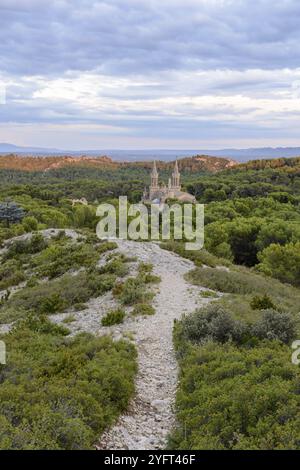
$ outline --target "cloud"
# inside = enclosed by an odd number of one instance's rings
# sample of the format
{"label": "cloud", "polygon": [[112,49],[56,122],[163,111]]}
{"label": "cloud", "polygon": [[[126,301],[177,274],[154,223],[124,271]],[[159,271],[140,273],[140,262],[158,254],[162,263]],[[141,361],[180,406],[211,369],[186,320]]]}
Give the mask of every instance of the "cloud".
{"label": "cloud", "polygon": [[286,129],[296,129],[300,119],[300,3],[296,0],[149,0],[72,0],[38,0],[0,0],[0,89],[6,89],[6,105],[0,105],[0,122],[28,126],[82,126],[82,134],[86,135],[86,126],[99,126],[102,132],[121,133],[118,147],[122,146],[125,134],[131,139],[149,136],[160,143],[177,137],[191,141],[210,136],[212,148],[218,138],[247,139],[252,143],[264,133],[271,136],[283,128],[283,139],[296,138],[296,133],[291,135]]}
{"label": "cloud", "polygon": [[57,1],[44,1],[26,0],[21,2],[2,0],[0,4],[0,55],[2,59],[2,69],[10,73],[29,74],[62,74],[69,70],[92,71],[96,70],[106,74],[134,74],[142,72],[154,73],[165,70],[227,68],[239,69],[252,68],[269,69],[298,66],[300,55],[299,42],[300,36],[299,25],[300,5],[297,0],[259,0],[255,2],[248,0],[223,1],[175,0],[125,0],[112,0],[108,2],[89,0]]}

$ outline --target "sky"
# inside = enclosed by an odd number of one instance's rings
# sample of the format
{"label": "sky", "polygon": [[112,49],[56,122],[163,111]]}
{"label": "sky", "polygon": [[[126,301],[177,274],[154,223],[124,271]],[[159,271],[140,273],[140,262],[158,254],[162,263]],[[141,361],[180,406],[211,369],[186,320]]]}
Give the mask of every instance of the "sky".
{"label": "sky", "polygon": [[0,142],[66,149],[180,149],[279,146],[300,146],[300,0],[106,0],[0,0]]}

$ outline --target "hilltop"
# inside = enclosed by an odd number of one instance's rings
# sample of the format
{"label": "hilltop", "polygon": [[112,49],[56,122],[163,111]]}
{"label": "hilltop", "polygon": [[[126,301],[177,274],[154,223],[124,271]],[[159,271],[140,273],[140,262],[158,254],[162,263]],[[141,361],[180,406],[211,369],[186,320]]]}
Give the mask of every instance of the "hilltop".
{"label": "hilltop", "polygon": [[[46,171],[69,167],[84,167],[110,169],[132,168],[139,169],[149,169],[153,166],[151,161],[133,162],[122,162],[116,161],[108,156],[100,156],[91,158],[87,156],[73,157],[68,155],[64,156],[46,156],[42,157],[26,156],[22,156],[15,154],[0,156],[0,169],[9,169],[25,171]],[[207,172],[215,172],[233,167],[237,165],[236,161],[226,158],[214,157],[203,155],[195,155],[197,156],[183,158],[178,161],[180,171],[191,173],[202,171]],[[159,161],[157,165],[159,169],[168,171],[173,168],[174,162],[167,162]]]}
{"label": "hilltop", "polygon": [[231,158],[240,162],[246,162],[250,160],[284,158],[296,157],[300,155],[300,147],[278,147],[248,148],[240,149],[236,148],[214,149],[192,148],[182,149],[124,149],[85,149],[83,148],[79,150],[39,147],[22,146],[9,143],[0,142],[0,155],[11,154],[33,157],[44,157],[49,156],[55,157],[67,155],[73,157],[79,157],[83,155],[92,158],[102,155],[109,155],[112,159],[120,162],[125,161],[130,161],[134,162],[141,161],[150,161],[154,159],[164,161],[172,161],[177,158],[179,159],[196,155],[205,155],[226,158]]}

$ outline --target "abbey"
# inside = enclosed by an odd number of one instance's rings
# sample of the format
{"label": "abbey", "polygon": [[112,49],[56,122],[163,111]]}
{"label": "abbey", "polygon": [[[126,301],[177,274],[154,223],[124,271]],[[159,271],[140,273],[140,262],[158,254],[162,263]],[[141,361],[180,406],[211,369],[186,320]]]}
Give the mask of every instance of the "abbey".
{"label": "abbey", "polygon": [[176,199],[181,202],[195,203],[196,201],[195,197],[188,193],[181,191],[180,176],[177,160],[175,163],[175,166],[172,174],[167,186],[165,184],[159,185],[158,176],[159,178],[158,172],[156,167],[156,163],[154,160],[153,164],[153,168],[151,174],[151,184],[148,190],[146,188],[143,195],[142,202],[155,203],[164,203],[168,199]]}

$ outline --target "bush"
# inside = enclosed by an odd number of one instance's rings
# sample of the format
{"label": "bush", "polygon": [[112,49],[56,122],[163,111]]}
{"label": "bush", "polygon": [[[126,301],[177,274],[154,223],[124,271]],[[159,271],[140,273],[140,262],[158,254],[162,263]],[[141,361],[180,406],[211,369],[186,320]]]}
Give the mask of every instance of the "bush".
{"label": "bush", "polygon": [[161,244],[161,248],[166,250],[175,252],[177,254],[194,262],[196,266],[201,266],[203,265],[211,267],[215,267],[218,265],[230,266],[231,264],[230,260],[222,258],[218,258],[218,257],[210,253],[205,249],[190,251],[185,250],[185,246],[184,243],[180,242],[169,241]]}
{"label": "bush", "polygon": [[27,254],[35,254],[41,251],[49,245],[41,234],[36,234],[26,240],[16,240],[10,244],[6,253],[4,253],[3,258],[4,260],[18,257],[20,255]]}
{"label": "bush", "polygon": [[136,316],[139,315],[151,315],[155,314],[155,310],[151,305],[143,303],[139,304],[136,304],[132,312],[132,315]]}
{"label": "bush", "polygon": [[134,392],[134,379],[136,371],[136,353],[133,345],[124,341],[115,342],[108,337],[96,338],[88,334],[82,334],[72,338],[65,338],[66,328],[52,324],[45,318],[30,317],[27,321],[22,322],[9,334],[5,336],[8,353],[8,362],[5,367],[0,365],[1,380],[0,387],[0,449],[18,449],[54,449],[69,450],[92,449],[105,429],[112,425],[118,417],[126,408]]}
{"label": "bush", "polygon": [[200,292],[200,296],[203,298],[218,298],[218,294],[216,292],[208,290],[205,290]]}
{"label": "bush", "polygon": [[269,290],[272,285],[269,280],[260,275],[244,271],[227,271],[220,269],[215,269],[206,267],[208,268],[197,268],[189,272],[186,276],[187,280],[196,285],[217,291],[226,293],[243,294],[264,293]]}
{"label": "bush", "polygon": [[298,449],[300,438],[299,416],[300,398],[299,392],[300,372],[290,361],[290,349],[279,343],[266,341],[256,348],[239,348],[232,344],[221,345],[216,343],[208,343],[202,346],[196,345],[188,349],[184,343],[179,346],[185,353],[180,361],[180,377],[176,400],[177,418],[177,426],[169,442],[169,448],[191,450],[267,450]]}
{"label": "bush", "polygon": [[140,263],[140,264],[138,268],[138,272],[141,274],[151,273],[153,269],[153,265],[150,263]]}
{"label": "bush", "polygon": [[8,289],[6,288],[17,285],[26,279],[25,274],[20,264],[15,260],[9,260],[0,266],[0,290]]}
{"label": "bush", "polygon": [[279,313],[274,310],[270,309],[263,312],[262,318],[255,323],[252,328],[252,334],[257,337],[261,339],[267,338],[271,340],[275,339],[287,344],[291,341],[296,338],[296,326],[295,322],[291,316],[287,313]]}
{"label": "bush", "polygon": [[149,274],[148,273],[144,275],[142,279],[145,284],[159,284],[161,282],[161,278],[162,277],[151,274]]}
{"label": "bush", "polygon": [[147,292],[145,286],[141,280],[133,278],[129,278],[123,283],[122,288],[119,288],[120,292],[119,298],[121,302],[125,305],[133,305],[137,303],[145,303],[146,300],[150,300],[151,294]]}
{"label": "bush", "polygon": [[57,293],[53,293],[53,294],[47,297],[42,298],[38,308],[38,311],[43,314],[53,314],[57,312],[62,311],[67,307],[67,305],[63,298],[58,294]]}
{"label": "bush", "polygon": [[289,283],[296,286],[300,286],[300,241],[293,243],[289,243],[284,246],[277,244],[272,244],[263,250],[258,256],[260,262],[256,268],[265,274],[276,278],[283,282]]}
{"label": "bush", "polygon": [[32,232],[38,230],[38,222],[36,218],[31,216],[28,216],[23,219],[22,224],[24,228],[25,232]]}
{"label": "bush", "polygon": [[52,279],[61,275],[71,270],[77,270],[83,267],[94,267],[98,259],[95,255],[95,249],[92,245],[84,244],[76,244],[75,243],[63,245],[53,244],[48,247],[33,260],[32,259],[32,264],[36,269],[37,273],[41,276]]}
{"label": "bush", "polygon": [[241,343],[246,333],[246,327],[240,322],[233,319],[230,314],[221,307],[214,303],[201,310],[198,310],[192,314],[183,317],[181,324],[182,334],[185,339],[197,343],[202,343],[209,340],[218,341],[216,342],[224,343],[228,341],[233,341],[237,343]]}
{"label": "bush", "polygon": [[115,324],[118,324],[123,323],[124,320],[126,315],[124,311],[120,309],[119,309],[108,312],[102,319],[101,322],[102,326],[111,326]]}
{"label": "bush", "polygon": [[104,273],[109,273],[114,274],[119,277],[121,277],[125,276],[128,272],[128,268],[125,263],[121,259],[117,258],[115,258],[104,266],[100,268],[99,272]]}
{"label": "bush", "polygon": [[250,305],[253,310],[263,310],[270,309],[277,310],[270,297],[266,294],[262,295],[264,296],[256,296],[251,300]]}
{"label": "bush", "polygon": [[0,319],[2,315],[7,318],[5,311],[11,311],[20,312],[28,310],[32,310],[38,313],[49,314],[62,311],[76,304],[85,302],[92,298],[97,297],[112,289],[116,280],[115,276],[108,274],[100,274],[96,272],[87,273],[81,272],[74,276],[67,274],[58,279],[53,280],[33,287],[23,289],[12,296],[5,305],[0,308]]}

